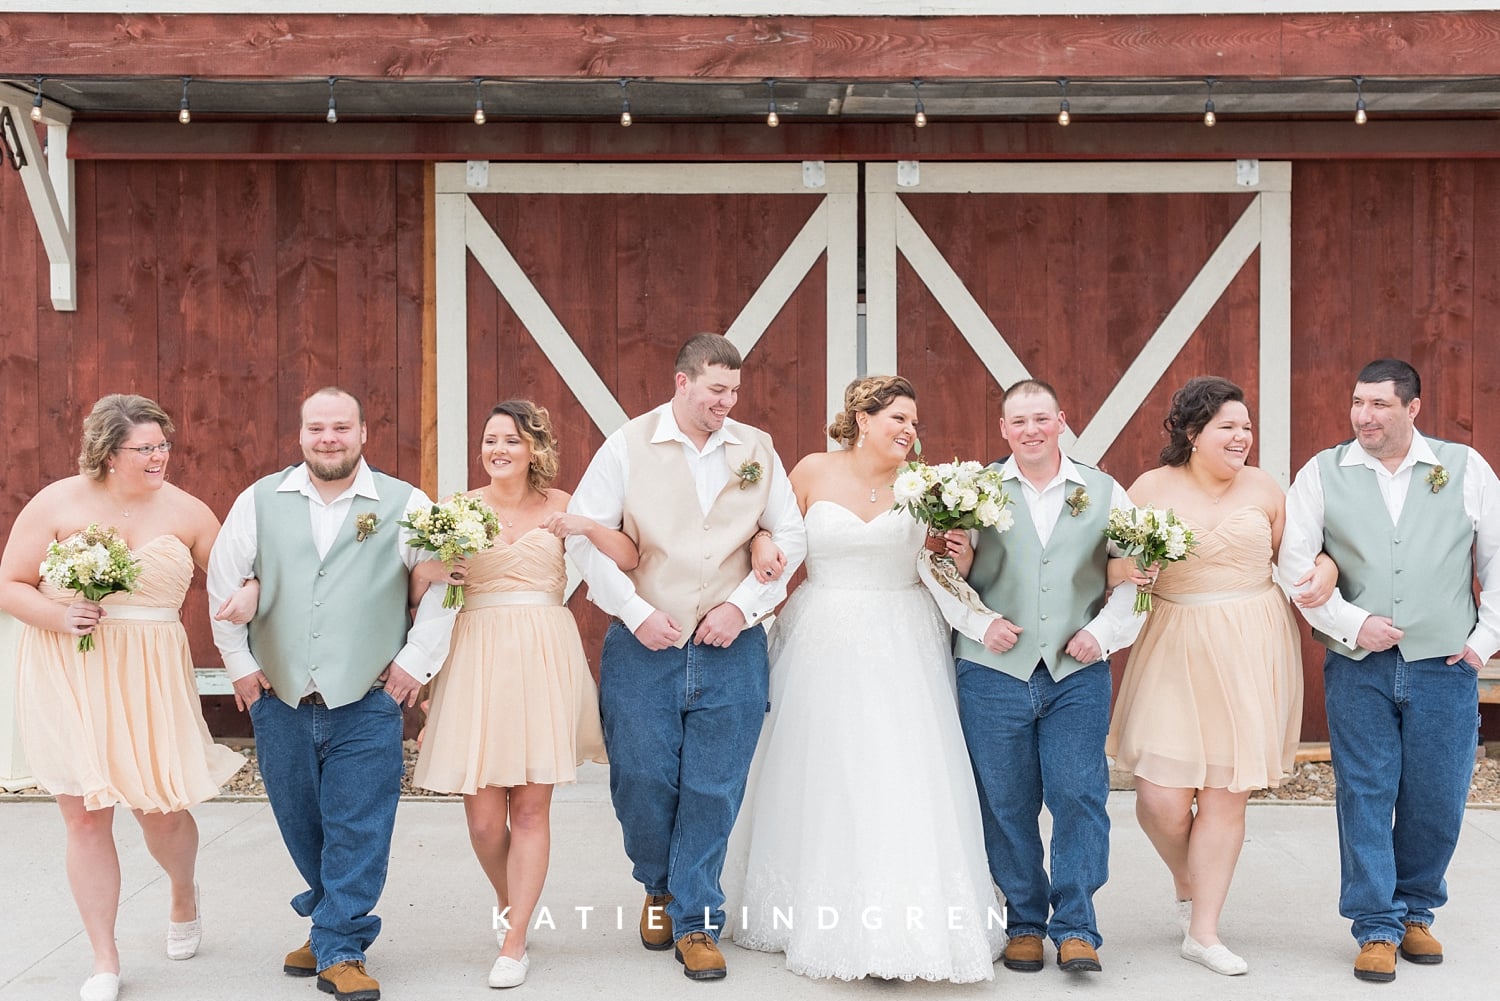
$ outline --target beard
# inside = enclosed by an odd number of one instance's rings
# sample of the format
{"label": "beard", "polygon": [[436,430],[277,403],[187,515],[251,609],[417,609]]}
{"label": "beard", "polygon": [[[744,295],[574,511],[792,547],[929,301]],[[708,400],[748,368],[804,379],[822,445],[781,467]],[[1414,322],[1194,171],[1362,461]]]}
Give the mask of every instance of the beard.
{"label": "beard", "polygon": [[355,450],[352,454],[348,454],[340,461],[329,461],[315,453],[305,454],[304,458],[310,473],[317,479],[327,482],[332,482],[344,479],[355,471],[361,458],[361,451]]}

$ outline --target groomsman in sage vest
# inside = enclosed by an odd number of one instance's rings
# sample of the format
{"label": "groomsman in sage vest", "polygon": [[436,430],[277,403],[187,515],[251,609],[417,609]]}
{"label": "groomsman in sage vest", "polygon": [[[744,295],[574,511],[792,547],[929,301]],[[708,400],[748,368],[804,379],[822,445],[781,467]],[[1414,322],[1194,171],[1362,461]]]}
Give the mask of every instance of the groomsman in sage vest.
{"label": "groomsman in sage vest", "polygon": [[367,433],[361,403],[344,390],[326,387],[302,403],[300,438],[305,462],[263,478],[242,493],[231,508],[212,552],[207,575],[211,609],[249,578],[259,580],[259,605],[249,627],[215,619],[214,634],[241,709],[248,709],[256,738],[259,767],[285,844],[308,889],[290,901],[296,913],[312,921],[308,941],[284,957],[283,971],[292,976],[319,978],[318,988],[342,1001],[378,1001],[380,984],[365,971],[365,954],[382,926],[373,911],[384,885],[403,768],[403,712],[445,661],[453,619],[436,588],[422,599],[413,624],[408,612],[408,574],[417,561],[433,556],[405,545],[408,534],[397,523],[431,502],[419,489],[371,469],[361,456]]}
{"label": "groomsman in sage vest", "polygon": [[[635,877],[645,888],[639,935],[647,950],[673,949],[688,978],[709,981],[727,975],[717,942],[724,920],[720,873],[768,702],[767,634],[759,622],[786,596],[785,584],[805,554],[805,534],[795,498],[768,434],[728,418],[740,390],[741,357],[730,341],[718,334],[698,334],[682,346],[675,363],[675,391],[671,401],[633,420],[609,436],[575,490],[568,510],[624,531],[640,548],[639,566],[626,574],[581,536],[568,537],[567,548],[589,586],[589,599],[616,619],[606,634],[601,658],[600,707],[610,765],[611,794]],[[751,572],[749,542],[766,531],[786,556],[786,569],[772,582]]]}
{"label": "groomsman in sage vest", "polygon": [[[1341,867],[1340,910],[1360,947],[1353,974],[1364,981],[1389,982],[1396,976],[1396,954],[1414,964],[1440,964],[1444,952],[1431,930],[1435,910],[1447,900],[1445,874],[1459,837],[1475,758],[1478,719],[1477,672],[1500,645],[1500,483],[1483,457],[1465,445],[1425,437],[1413,427],[1421,407],[1419,374],[1405,361],[1382,359],[1366,365],[1355,381],[1350,414],[1355,439],[1318,453],[1298,473],[1290,491],[1279,565],[1282,580],[1299,580],[1321,549],[1339,566],[1338,587],[1326,605],[1300,610],[1326,648],[1324,686],[1336,791]],[[1477,607],[1472,592],[1477,569],[1481,593]]]}
{"label": "groomsman in sage vest", "polygon": [[[1001,960],[1009,969],[1032,973],[1043,969],[1045,936],[1054,942],[1058,966],[1070,972],[1099,972],[1099,935],[1092,897],[1108,876],[1109,822],[1105,807],[1110,783],[1105,753],[1111,694],[1110,654],[1134,642],[1141,620],[1133,614],[1134,586],[1125,582],[1107,597],[1108,542],[1103,535],[1110,507],[1131,508],[1127,492],[1106,473],[1067,458],[1059,445],[1067,421],[1051,385],[1027,379],[1010,387],[1003,397],[1001,431],[1013,454],[998,467],[1014,504],[1015,524],[1008,532],[981,529],[971,551],[962,543],[955,558],[971,584],[994,616],[970,611],[956,622],[955,654],[960,717],[976,776],[991,874],[1005,897],[1008,942]],[[1039,826],[1039,813],[1044,803],[1053,819],[1049,880]]]}

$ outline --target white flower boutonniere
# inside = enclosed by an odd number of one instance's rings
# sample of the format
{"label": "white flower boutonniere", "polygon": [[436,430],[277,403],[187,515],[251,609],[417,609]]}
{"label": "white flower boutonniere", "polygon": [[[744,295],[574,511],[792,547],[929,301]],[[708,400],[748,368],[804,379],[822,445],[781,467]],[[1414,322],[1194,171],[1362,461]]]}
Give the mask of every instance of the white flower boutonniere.
{"label": "white flower boutonniere", "polygon": [[1448,473],[1442,465],[1435,465],[1425,478],[1431,489],[1432,493],[1437,493],[1448,483],[1450,478]]}
{"label": "white flower boutonniere", "polygon": [[743,463],[734,473],[739,479],[739,488],[744,489],[758,482],[762,478],[763,468],[759,462],[750,461]]}
{"label": "white flower boutonniere", "polygon": [[1066,503],[1070,510],[1070,517],[1078,517],[1089,508],[1091,500],[1083,486],[1078,486],[1071,494],[1066,497]]}
{"label": "white flower boutonniere", "polygon": [[358,514],[355,519],[356,537],[356,542],[362,542],[372,535],[377,534],[378,518],[376,514],[372,512]]}

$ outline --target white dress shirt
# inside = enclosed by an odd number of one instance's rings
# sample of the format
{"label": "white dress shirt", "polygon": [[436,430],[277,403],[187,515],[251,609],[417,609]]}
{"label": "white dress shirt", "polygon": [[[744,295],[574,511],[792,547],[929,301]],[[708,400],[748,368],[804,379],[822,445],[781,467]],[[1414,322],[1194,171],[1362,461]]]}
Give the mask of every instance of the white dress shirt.
{"label": "white dress shirt", "polygon": [[[211,618],[213,614],[247,577],[251,577],[259,544],[253,486],[240,493],[223,523],[207,567],[207,586],[213,635],[231,682],[254,674],[260,667],[249,647],[247,626]],[[393,660],[419,681],[427,682],[440,670],[446,658],[456,610],[442,608],[442,588],[429,588],[422,600],[407,635],[407,642]],[[355,495],[378,500],[375,478],[362,458],[352,484],[334,500],[325,504],[303,463],[290,470],[277,488],[278,492],[300,492],[307,500],[313,540],[320,558],[326,556],[347,517]],[[412,531],[401,528],[385,535],[408,570],[437,555],[407,545]],[[429,498],[414,486],[405,508],[406,516],[431,505]],[[316,682],[311,680],[303,696],[317,691]]]}
{"label": "white dress shirt", "polygon": [[[767,502],[758,524],[769,531],[786,558],[786,568],[777,580],[759,583],[751,572],[726,599],[742,612],[748,625],[767,616],[786,596],[786,584],[806,555],[806,538],[802,518],[782,462],[773,449]],[[629,456],[623,428],[612,433],[595,456],[573,494],[568,509],[614,530],[622,527],[626,487],[629,481]],[[606,613],[618,618],[633,632],[657,609],[638,594],[632,580],[581,534],[566,539],[566,549],[589,588],[588,598]],[[741,444],[740,423],[727,418],[720,430],[711,433],[701,452],[679,428],[669,402],[651,412],[658,420],[651,442],[679,441],[703,512],[707,514],[732,475],[723,445],[727,443]]]}
{"label": "white dress shirt", "polygon": [[[1021,473],[1013,456],[1002,463],[1001,476],[1010,488],[1013,497],[1018,486],[1042,545],[1046,546],[1064,510],[1065,499],[1071,487],[1087,485],[1071,461],[1063,454],[1058,473],[1040,490]],[[1101,658],[1106,658],[1134,642],[1144,622],[1144,616],[1134,614],[1135,586],[1127,581],[1116,587],[1093,620],[1084,627],[1101,647]],[[973,641],[981,643],[990,624],[1004,615],[998,614],[987,615],[973,610],[933,581],[925,559],[918,559],[919,573],[933,595],[949,624]],[[1133,509],[1133,504],[1124,488],[1112,479],[1111,508]],[[1114,542],[1107,544],[1110,556],[1124,555]],[[978,532],[970,532],[971,545],[978,539]]]}
{"label": "white dress shirt", "polygon": [[[1477,451],[1468,447],[1463,487],[1464,510],[1475,529],[1475,571],[1481,587],[1477,622],[1466,643],[1482,663],[1500,649],[1500,574],[1500,483],[1491,467]],[[1287,497],[1286,518],[1278,564],[1282,581],[1296,581],[1310,570],[1318,553],[1322,551],[1325,520],[1324,494],[1316,455],[1297,473]],[[1427,440],[1415,430],[1408,452],[1394,472],[1366,452],[1355,440],[1342,459],[1341,466],[1364,465],[1372,471],[1393,525],[1397,524],[1410,488],[1413,468],[1419,462],[1437,465],[1437,458]],[[1349,602],[1336,587],[1328,601],[1320,607],[1299,609],[1309,625],[1349,647],[1357,647],[1356,636],[1370,612]]]}

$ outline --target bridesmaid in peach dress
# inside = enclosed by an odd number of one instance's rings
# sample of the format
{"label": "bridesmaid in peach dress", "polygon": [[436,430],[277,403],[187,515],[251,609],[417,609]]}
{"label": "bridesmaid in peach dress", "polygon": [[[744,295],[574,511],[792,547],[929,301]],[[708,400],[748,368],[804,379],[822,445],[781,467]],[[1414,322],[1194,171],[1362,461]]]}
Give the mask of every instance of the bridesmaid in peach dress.
{"label": "bridesmaid in peach dress", "polygon": [[550,849],[549,809],[554,785],[575,781],[578,763],[605,760],[596,689],[572,612],[564,605],[565,570],[562,538],[583,533],[626,570],[636,565],[637,551],[627,536],[565,511],[570,494],[548,486],[559,470],[556,440],[546,409],[517,399],[496,405],[485,425],[479,457],[490,483],[469,493],[482,499],[501,519],[501,535],[494,546],[447,571],[438,560],[420,564],[412,576],[415,598],[429,586],[463,582],[466,601],[455,623],[449,659],[435,678],[428,721],[413,782],[432,791],[463,794],[471,843],[509,924],[489,977],[490,987],[514,987],[524,982],[529,965],[526,937],[547,872]]}
{"label": "bridesmaid in peach dress", "polygon": [[[165,952],[174,960],[193,956],[202,935],[194,875],[199,833],[188,807],[210,798],[244,763],[243,756],[213,742],[204,721],[180,608],[196,566],[204,567],[220,524],[205,504],[165,481],[173,423],[157,404],[141,396],[109,395],[98,401],[84,422],[80,474],[51,484],[41,490],[18,514],[0,562],[0,606],[23,623],[18,649],[18,715],[24,752],[40,785],[55,796],[66,826],[67,875],[94,954],[94,972],[79,992],[83,1001],[113,1001],[120,987],[120,961],[114,938],[121,876],[112,830],[115,805],[127,806],[141,825],[147,847],[172,884]],[[136,590],[92,602],[39,580],[39,569],[49,542],[63,539],[93,523],[114,526],[142,566]],[[254,595],[242,590],[219,610],[221,616],[246,622],[254,610]],[[93,634],[94,650],[79,654],[78,637]]]}
{"label": "bridesmaid in peach dress", "polygon": [[[1160,455],[1164,465],[1141,476],[1129,490],[1136,505],[1174,510],[1195,532],[1198,546],[1188,558],[1162,567],[1154,587],[1155,605],[1129,655],[1105,749],[1136,776],[1136,817],[1171,872],[1177,893],[1182,957],[1224,975],[1244,974],[1249,965],[1218,939],[1218,923],[1244,837],[1246,805],[1250,790],[1276,787],[1294,763],[1301,721],[1302,667],[1295,621],[1285,595],[1271,574],[1284,523],[1284,493],[1270,475],[1246,463],[1254,436],[1241,388],[1219,377],[1193,378],[1175,394],[1165,425],[1171,439]],[[1297,585],[1314,585],[1296,600],[1312,606],[1327,600],[1337,573],[1330,559],[1320,555],[1318,569]]]}

